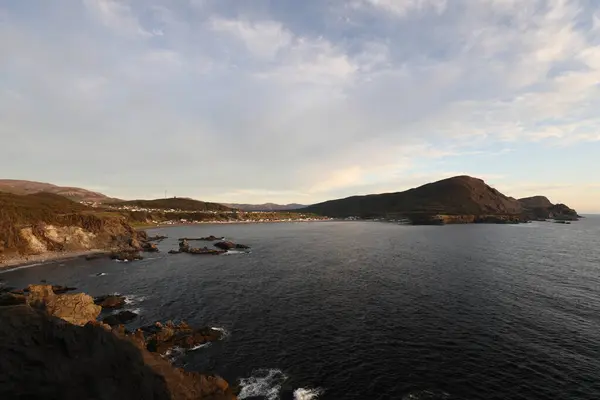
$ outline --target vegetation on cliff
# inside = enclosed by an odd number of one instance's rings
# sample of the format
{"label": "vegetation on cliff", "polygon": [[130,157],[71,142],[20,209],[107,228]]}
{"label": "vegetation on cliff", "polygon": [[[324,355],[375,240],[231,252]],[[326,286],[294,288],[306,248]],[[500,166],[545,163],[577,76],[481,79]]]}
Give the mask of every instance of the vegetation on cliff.
{"label": "vegetation on cliff", "polygon": [[122,214],[102,212],[72,201],[62,196],[44,192],[24,196],[5,193],[0,193],[0,258],[16,254],[30,254],[54,251],[84,250],[94,248],[101,248],[118,247],[136,237],[136,233]]}

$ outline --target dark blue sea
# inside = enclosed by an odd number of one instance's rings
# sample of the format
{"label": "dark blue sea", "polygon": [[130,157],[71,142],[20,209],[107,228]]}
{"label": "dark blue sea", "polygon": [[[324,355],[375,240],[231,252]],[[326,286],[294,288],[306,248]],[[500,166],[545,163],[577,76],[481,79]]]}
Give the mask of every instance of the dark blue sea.
{"label": "dark blue sea", "polygon": [[[374,222],[335,222],[182,226],[152,230],[148,233],[169,235],[159,246],[162,252],[135,263],[119,263],[104,259],[91,261],[78,260],[11,271],[0,275],[8,285],[20,287],[46,279],[49,283],[72,285],[93,295],[118,292],[129,296],[129,308],[141,314],[128,328],[171,319],[226,330],[225,340],[178,356],[175,362],[189,370],[212,371],[241,386],[240,399],[335,399],[339,400],[412,399],[549,399],[600,399],[600,217],[589,217],[570,225],[541,222],[518,225],[407,226]],[[177,238],[204,236],[211,234],[252,246],[252,252],[216,256],[170,255],[166,252],[177,247]]]}

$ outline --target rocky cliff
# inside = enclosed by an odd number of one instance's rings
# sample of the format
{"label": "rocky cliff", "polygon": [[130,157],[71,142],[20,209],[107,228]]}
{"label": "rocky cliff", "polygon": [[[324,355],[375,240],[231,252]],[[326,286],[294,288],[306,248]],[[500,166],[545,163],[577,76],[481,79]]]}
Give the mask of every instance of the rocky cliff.
{"label": "rocky cliff", "polygon": [[157,353],[151,353],[130,337],[96,322],[90,322],[82,326],[72,324],[31,306],[24,305],[0,306],[0,395],[1,399],[87,399],[110,400],[122,399],[187,400],[236,400],[229,385],[220,377],[184,371],[174,367]]}
{"label": "rocky cliff", "polygon": [[0,193],[0,262],[14,257],[97,249],[109,249],[132,250],[140,247],[139,239],[143,239],[128,223],[125,217],[117,213],[99,212],[60,196],[47,193],[41,193],[21,196],[12,194]]}

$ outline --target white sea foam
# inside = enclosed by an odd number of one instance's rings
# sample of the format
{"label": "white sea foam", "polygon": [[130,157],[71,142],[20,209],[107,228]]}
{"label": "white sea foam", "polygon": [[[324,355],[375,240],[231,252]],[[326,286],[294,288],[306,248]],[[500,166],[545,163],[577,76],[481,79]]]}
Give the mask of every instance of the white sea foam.
{"label": "white sea foam", "polygon": [[148,298],[147,296],[139,295],[126,295],[125,298],[125,304],[129,305],[136,304],[137,304],[144,301]]}
{"label": "white sea foam", "polygon": [[190,351],[194,351],[203,348],[209,347],[211,344],[210,342],[206,342],[208,343],[201,344],[193,347],[187,350]]}
{"label": "white sea foam", "polygon": [[234,250],[228,250],[227,252],[222,255],[228,255],[245,254],[249,254],[250,252],[251,251]]}
{"label": "white sea foam", "polygon": [[222,338],[225,338],[230,336],[229,330],[228,332],[225,328],[217,327],[211,327],[212,330],[218,331],[222,333]]}
{"label": "white sea foam", "polygon": [[176,361],[176,359],[182,356],[185,352],[186,351],[182,348],[178,347],[174,347],[170,349],[162,356],[172,362]]}
{"label": "white sea foam", "polygon": [[269,400],[278,400],[279,398],[283,382],[288,378],[280,369],[256,370],[252,376],[248,378],[240,379],[239,384],[241,389],[238,397],[240,400],[257,397],[263,398]]}
{"label": "white sea foam", "polygon": [[312,389],[299,388],[294,391],[294,400],[313,400],[318,398],[324,391],[320,388]]}
{"label": "white sea foam", "polygon": [[98,273],[90,275],[90,276],[95,277],[105,276],[108,274],[104,272],[100,272],[102,273]]}

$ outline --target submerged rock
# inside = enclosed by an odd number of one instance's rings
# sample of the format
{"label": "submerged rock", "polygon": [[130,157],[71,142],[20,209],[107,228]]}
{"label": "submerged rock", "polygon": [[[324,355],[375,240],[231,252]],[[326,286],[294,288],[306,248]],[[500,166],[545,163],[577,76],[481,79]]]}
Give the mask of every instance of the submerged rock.
{"label": "submerged rock", "polygon": [[236,244],[235,248],[238,249],[250,249],[250,246],[249,246],[242,244]]}
{"label": "submerged rock", "polygon": [[170,254],[179,254],[182,252],[179,250],[171,250],[167,253]]}
{"label": "submerged rock", "polygon": [[125,296],[119,295],[107,295],[103,296],[95,297],[94,302],[95,304],[107,309],[116,309],[121,308],[125,305],[126,301]]}
{"label": "submerged rock", "polygon": [[113,326],[119,325],[126,324],[132,321],[139,315],[130,311],[122,311],[117,314],[111,315],[104,318],[102,322],[108,325]]}
{"label": "submerged rock", "polygon": [[29,285],[29,294],[27,297],[27,304],[34,308],[40,309],[45,311],[50,315],[60,318],[75,325],[84,325],[91,321],[95,321],[101,311],[101,307],[95,304],[92,297],[83,293],[73,294],[55,294],[51,285]]}

